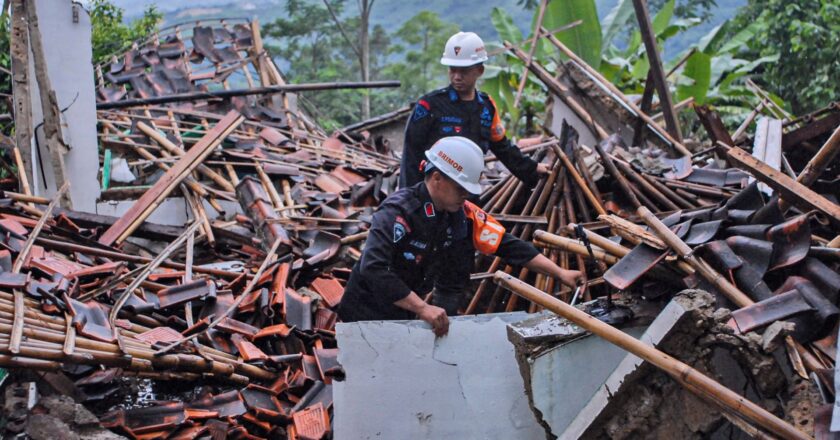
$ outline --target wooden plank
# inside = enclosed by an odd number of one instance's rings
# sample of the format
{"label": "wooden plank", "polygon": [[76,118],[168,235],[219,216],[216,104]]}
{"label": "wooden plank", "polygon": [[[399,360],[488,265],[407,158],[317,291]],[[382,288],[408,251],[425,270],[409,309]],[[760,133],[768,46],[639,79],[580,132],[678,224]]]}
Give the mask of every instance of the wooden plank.
{"label": "wooden plank", "polygon": [[671,97],[661,59],[656,42],[656,37],[653,31],[648,11],[646,0],[633,0],[634,9],[639,23],[642,39],[645,45],[651,71],[653,74],[653,79],[665,118],[667,130],[671,136],[675,138],[678,142],[682,142],[682,138],[679,124],[674,111]]}
{"label": "wooden plank", "polygon": [[230,111],[224,118],[181,157],[141,198],[137,200],[123,216],[100,237],[99,243],[109,246],[120,243],[138,227],[187,176],[201,164],[222,141],[244,121],[244,117],[235,111]]}
{"label": "wooden plank", "polygon": [[[820,119],[811,122],[801,128],[789,132],[784,135],[782,147],[787,150],[804,142],[808,141],[829,131],[840,125],[840,112],[834,112]],[[813,147],[808,149],[817,150]]]}
{"label": "wooden plank", "polygon": [[722,142],[728,146],[734,146],[733,140],[730,134],[724,125],[718,113],[713,110],[709,107],[705,105],[695,105],[694,109],[702,124],[712,140],[712,143]]}
{"label": "wooden plank", "polygon": [[[28,76],[29,68],[29,40],[28,29],[25,17],[24,0],[12,0],[12,24],[10,40],[10,48],[12,75],[13,100],[15,123],[15,140],[20,151],[23,164],[19,176],[22,186],[27,186],[32,179],[31,149],[33,128],[31,119],[32,115],[30,89]],[[26,193],[26,187],[20,189]]]}
{"label": "wooden plank", "polygon": [[758,180],[765,183],[779,193],[783,199],[805,211],[816,209],[826,216],[836,225],[840,225],[840,207],[814,191],[791,178],[780,171],[776,170],[737,147],[733,147],[728,152],[728,156],[732,164],[739,168],[749,172]]}
{"label": "wooden plank", "polygon": [[[39,27],[35,1],[26,1],[24,5],[28,22],[29,36],[38,86],[44,122],[44,134],[50,154],[56,188],[61,187],[66,181],[65,174],[64,155],[69,149],[63,139],[61,128],[60,114],[56,96],[48,75],[48,68],[45,57],[42,39]],[[65,192],[60,201],[62,207],[73,208],[70,198]]]}
{"label": "wooden plank", "polygon": [[[781,170],[782,154],[781,144],[782,138],[782,124],[780,120],[776,119],[762,117],[758,122],[754,142],[752,154],[755,158],[763,162],[775,170]],[[759,189],[769,196],[772,194],[772,189],[764,183],[759,184]],[[756,180],[751,177],[750,182]]]}
{"label": "wooden plank", "polygon": [[[640,110],[646,114],[651,113],[654,88],[652,75],[650,71],[647,76],[640,104]],[[641,118],[638,117],[634,125],[632,146],[637,146],[644,149],[645,132],[647,128],[646,122]]]}

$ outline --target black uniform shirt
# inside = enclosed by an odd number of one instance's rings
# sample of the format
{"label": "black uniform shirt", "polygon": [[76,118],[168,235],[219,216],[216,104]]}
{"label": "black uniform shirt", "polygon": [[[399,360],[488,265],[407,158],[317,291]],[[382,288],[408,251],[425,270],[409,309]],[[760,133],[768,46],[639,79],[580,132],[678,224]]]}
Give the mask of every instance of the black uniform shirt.
{"label": "black uniform shirt", "polygon": [[362,256],[354,267],[337,312],[343,321],[413,319],[411,313],[392,304],[409,295],[412,290],[420,296],[435,288],[434,303],[454,315],[468,281],[476,249],[495,249],[494,253],[512,265],[523,265],[539,254],[535,247],[504,232],[496,233],[502,227],[496,223],[488,227],[486,223],[496,222],[480,209],[471,204],[456,213],[437,211],[432,203],[425,182],[401,189],[387,198],[375,212]]}
{"label": "black uniform shirt", "polygon": [[522,154],[521,150],[510,142],[507,137],[494,102],[486,93],[476,90],[476,98],[472,101],[462,101],[455,90],[451,86],[434,91],[419,99],[407,123],[400,172],[399,188],[403,188],[411,186],[423,180],[423,174],[419,168],[420,162],[425,158],[424,153],[439,139],[450,136],[461,136],[473,140],[485,153],[490,149],[510,171],[514,175],[532,188],[538,180],[536,173],[536,162]]}

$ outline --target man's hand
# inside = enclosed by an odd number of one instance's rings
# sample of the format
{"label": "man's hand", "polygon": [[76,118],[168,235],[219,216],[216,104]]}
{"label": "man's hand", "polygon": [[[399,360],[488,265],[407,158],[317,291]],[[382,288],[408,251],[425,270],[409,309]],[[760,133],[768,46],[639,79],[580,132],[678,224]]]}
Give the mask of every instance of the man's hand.
{"label": "man's hand", "polygon": [[448,333],[449,321],[446,313],[444,309],[430,304],[425,304],[425,306],[420,309],[417,314],[419,318],[431,325],[436,336],[440,337],[445,335]]}
{"label": "man's hand", "polygon": [[550,173],[550,169],[548,165],[549,164],[542,163],[538,163],[537,166],[536,171],[538,175],[542,176],[547,175]]}
{"label": "man's hand", "polygon": [[578,282],[583,280],[583,273],[577,270],[573,270],[559,269],[561,270],[558,277],[561,282],[566,285],[570,287],[574,288]]}
{"label": "man's hand", "polygon": [[564,284],[574,289],[578,280],[583,280],[583,273],[576,270],[570,270],[564,269],[558,266],[542,254],[539,254],[525,264],[526,268],[532,271],[558,279]]}

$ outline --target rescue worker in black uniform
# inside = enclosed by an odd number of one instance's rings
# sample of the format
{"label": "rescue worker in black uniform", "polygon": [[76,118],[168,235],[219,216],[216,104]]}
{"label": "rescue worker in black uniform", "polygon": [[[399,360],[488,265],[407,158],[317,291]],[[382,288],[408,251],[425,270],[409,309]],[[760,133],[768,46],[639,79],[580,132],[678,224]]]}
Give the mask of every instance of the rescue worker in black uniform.
{"label": "rescue worker in black uniform", "polygon": [[[508,264],[525,266],[532,271],[555,277],[572,288],[581,277],[581,272],[562,269],[543,255],[532,245],[506,233],[504,227],[475,205],[467,201],[469,195],[481,193],[479,178],[484,166],[483,154],[478,146],[467,138],[450,137],[439,140],[426,154],[424,181],[398,191],[386,199],[375,212],[362,256],[353,269],[338,310],[339,317],[344,321],[413,319],[415,316],[431,324],[438,337],[448,332],[448,315],[456,313],[468,282],[476,250],[502,257]],[[425,303],[420,296],[433,291],[431,304]]]}
{"label": "rescue worker in black uniform", "polygon": [[484,153],[491,150],[509,170],[529,187],[533,187],[541,175],[547,174],[549,170],[547,164],[540,164],[525,156],[507,137],[495,104],[490,96],[476,89],[476,82],[484,71],[483,63],[488,59],[482,40],[473,32],[458,32],[447,41],[441,63],[449,67],[450,86],[432,92],[419,99],[407,123],[400,172],[399,188],[409,187],[423,180],[423,173],[419,166],[427,150],[442,137],[457,136],[465,137],[476,143]]}

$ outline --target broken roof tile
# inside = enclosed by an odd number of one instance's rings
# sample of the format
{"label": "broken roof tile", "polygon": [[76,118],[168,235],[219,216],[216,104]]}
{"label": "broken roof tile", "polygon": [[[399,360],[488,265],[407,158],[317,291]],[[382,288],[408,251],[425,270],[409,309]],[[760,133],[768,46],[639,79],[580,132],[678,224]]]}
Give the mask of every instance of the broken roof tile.
{"label": "broken roof tile", "polygon": [[285,324],[281,323],[261,328],[253,337],[254,340],[264,338],[270,336],[278,336],[282,338],[286,337],[291,333],[292,329]]}
{"label": "broken roof tile", "polygon": [[137,339],[148,343],[154,345],[161,342],[170,343],[180,341],[183,337],[179,332],[169,327],[156,327],[140,334],[136,336]]}
{"label": "broken roof tile", "polygon": [[247,410],[239,392],[234,390],[215,395],[211,395],[188,403],[186,406],[187,409],[200,409],[218,412],[219,417],[238,417],[244,414]]}
{"label": "broken roof tile", "polygon": [[344,292],[344,288],[338,280],[334,278],[323,277],[319,277],[312,281],[311,286],[312,289],[319,294],[329,307],[336,307],[340,302]]}
{"label": "broken roof tile", "polygon": [[302,330],[310,330],[312,314],[311,309],[311,298],[299,294],[293,289],[287,288],[285,292],[285,298],[283,302],[283,312],[287,324],[298,328]]}
{"label": "broken roof tile", "polygon": [[268,356],[261,350],[243,336],[239,334],[232,334],[231,339],[245,362],[257,361],[264,361],[268,359]]}
{"label": "broken roof tile", "polygon": [[315,315],[315,319],[314,328],[329,331],[333,331],[338,318],[337,314],[331,310],[323,307],[321,307],[316,310]]}
{"label": "broken roof tile", "polygon": [[216,285],[211,279],[200,279],[193,282],[165,289],[158,291],[156,295],[158,298],[160,309],[179,306],[191,301],[204,298],[208,296],[214,296],[216,293]]}
{"label": "broken roof tile", "polygon": [[102,304],[93,300],[82,302],[69,298],[65,293],[64,300],[68,306],[72,319],[73,324],[79,334],[101,341],[107,342],[111,342],[115,341],[114,333],[109,323],[107,314]]}
{"label": "broken roof tile", "polygon": [[322,404],[318,403],[303,410],[294,413],[292,417],[298,438],[302,440],[321,440],[329,431],[329,417]]}
{"label": "broken roof tile", "polygon": [[240,321],[225,316],[217,325],[216,328],[222,331],[234,334],[240,334],[252,339],[260,330],[260,329]]}
{"label": "broken roof tile", "polygon": [[338,349],[320,349],[316,348],[314,351],[314,356],[322,379],[326,384],[330,384],[332,381],[332,375],[341,374],[342,370],[341,366],[338,362]]}

